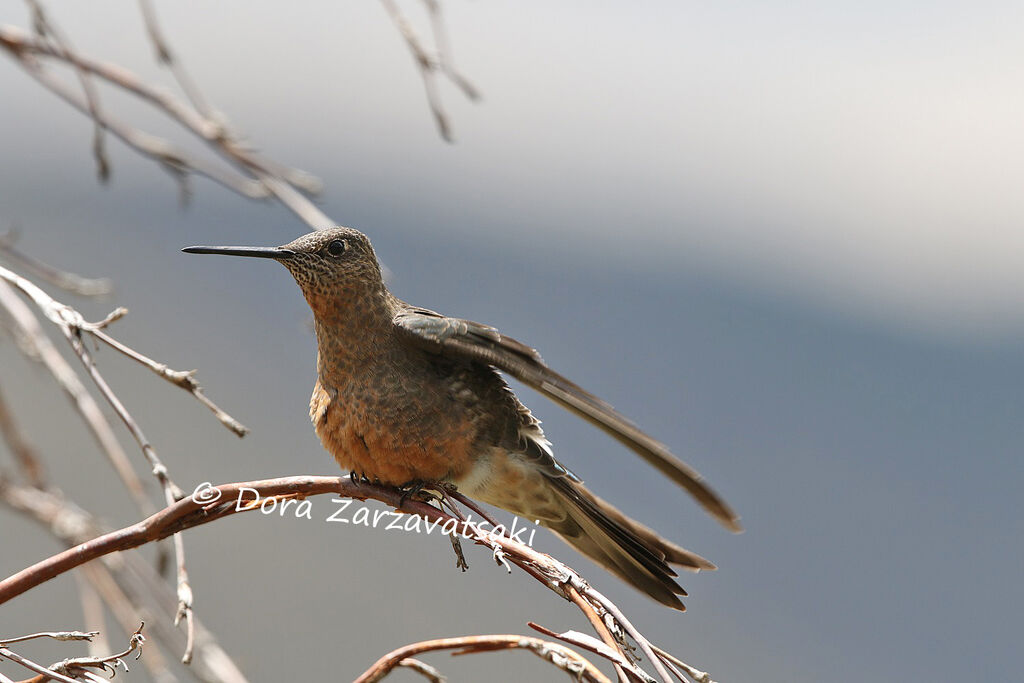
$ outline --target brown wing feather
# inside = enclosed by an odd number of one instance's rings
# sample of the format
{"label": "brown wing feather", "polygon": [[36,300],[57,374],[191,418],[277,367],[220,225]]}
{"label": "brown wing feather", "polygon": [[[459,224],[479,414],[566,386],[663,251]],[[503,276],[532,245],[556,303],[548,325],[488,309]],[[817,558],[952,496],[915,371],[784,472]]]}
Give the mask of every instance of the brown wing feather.
{"label": "brown wing feather", "polygon": [[704,481],[702,476],[671,453],[666,447],[643,432],[610,405],[549,368],[534,349],[516,340],[499,333],[495,328],[466,320],[446,317],[426,309],[408,307],[394,318],[395,324],[408,340],[429,351],[450,357],[473,361],[495,367],[522,381],[595,425],[634,451],[688,492],[711,514],[730,530],[740,532],[739,517]]}

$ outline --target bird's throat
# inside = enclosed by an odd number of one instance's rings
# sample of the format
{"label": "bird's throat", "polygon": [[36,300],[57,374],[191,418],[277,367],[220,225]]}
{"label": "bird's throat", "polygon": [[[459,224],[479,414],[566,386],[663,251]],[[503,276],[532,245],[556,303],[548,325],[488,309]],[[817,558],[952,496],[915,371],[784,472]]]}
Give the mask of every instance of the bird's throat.
{"label": "bird's throat", "polygon": [[393,333],[392,313],[384,297],[363,297],[356,299],[337,298],[329,301],[322,299],[310,303],[315,319],[315,331],[319,350],[318,373],[323,383],[340,388],[354,377],[377,361],[388,336]]}

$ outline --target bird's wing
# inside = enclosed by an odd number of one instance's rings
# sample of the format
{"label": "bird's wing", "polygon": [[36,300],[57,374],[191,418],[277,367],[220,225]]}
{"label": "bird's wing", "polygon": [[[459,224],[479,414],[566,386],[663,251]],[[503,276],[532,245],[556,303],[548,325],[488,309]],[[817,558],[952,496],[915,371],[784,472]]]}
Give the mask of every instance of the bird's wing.
{"label": "bird's wing", "polygon": [[584,390],[547,366],[536,350],[498,332],[495,328],[471,321],[447,317],[426,309],[408,307],[395,316],[394,322],[404,339],[427,351],[451,358],[471,361],[491,366],[505,372],[544,394],[600,428],[637,453],[676,483],[691,493],[702,506],[725,526],[734,531],[740,531],[739,517],[704,481],[701,475],[676,457],[663,445],[646,434],[607,403]]}

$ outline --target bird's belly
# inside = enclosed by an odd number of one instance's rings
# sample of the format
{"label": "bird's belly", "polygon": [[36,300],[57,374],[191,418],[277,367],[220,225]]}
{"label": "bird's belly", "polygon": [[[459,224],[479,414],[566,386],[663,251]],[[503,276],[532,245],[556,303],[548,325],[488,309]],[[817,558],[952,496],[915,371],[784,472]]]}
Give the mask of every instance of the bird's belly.
{"label": "bird's belly", "polygon": [[441,410],[433,410],[406,397],[390,396],[387,401],[371,401],[362,396],[344,396],[325,390],[318,381],[311,398],[310,415],[316,432],[322,443],[342,468],[387,485],[400,485],[415,481],[454,481],[464,476],[475,460],[474,445],[477,441],[477,429],[473,423]]}
{"label": "bird's belly", "polygon": [[547,524],[564,520],[566,516],[565,507],[547,478],[537,467],[521,454],[499,447],[491,447],[461,477],[454,480],[460,492],[470,497],[509,511],[530,521],[537,520]]}

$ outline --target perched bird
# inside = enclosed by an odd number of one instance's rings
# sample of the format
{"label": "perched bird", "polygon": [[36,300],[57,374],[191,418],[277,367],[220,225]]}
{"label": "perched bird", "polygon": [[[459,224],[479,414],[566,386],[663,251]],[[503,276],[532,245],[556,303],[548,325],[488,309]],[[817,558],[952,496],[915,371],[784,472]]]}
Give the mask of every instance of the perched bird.
{"label": "perched bird", "polygon": [[370,240],[357,230],[341,227],[309,233],[280,248],[188,246],[183,252],[270,258],[282,263],[295,278],[314,314],[318,346],[317,379],[309,406],[316,434],[341,467],[382,484],[406,487],[438,482],[453,483],[461,493],[545,525],[584,554],[661,603],[683,611],[674,565],[694,571],[716,568],[704,558],[666,540],[591,493],[577,476],[555,459],[538,421],[501,378],[499,370],[527,384],[612,435],[694,496],[705,509],[729,529],[739,531],[738,516],[706,485],[699,474],[603,401],[550,369],[533,349],[483,324],[449,317],[405,303],[388,292]]}

